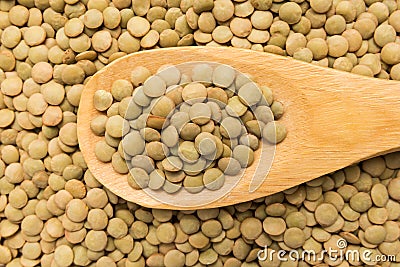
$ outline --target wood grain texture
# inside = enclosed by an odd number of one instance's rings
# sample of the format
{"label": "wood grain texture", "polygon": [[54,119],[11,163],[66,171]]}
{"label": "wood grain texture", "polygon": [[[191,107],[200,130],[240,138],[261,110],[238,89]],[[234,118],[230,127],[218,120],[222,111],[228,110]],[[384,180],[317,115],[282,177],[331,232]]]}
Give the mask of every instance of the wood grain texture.
{"label": "wood grain texture", "polygon": [[[90,170],[97,179],[114,193],[123,198],[147,207],[178,209],[199,209],[223,206],[251,200],[272,194],[329,173],[365,159],[400,149],[400,82],[364,77],[312,65],[284,57],[242,49],[207,47],[176,48],[159,49],[132,54],[117,60],[95,74],[85,86],[78,113],[78,137],[81,150]],[[93,107],[93,93],[99,89],[110,90],[112,82],[116,79],[129,79],[131,70],[136,66],[147,66],[153,73],[163,64],[178,64],[191,61],[210,61],[229,65],[241,72],[250,74],[261,85],[267,85],[272,89],[276,100],[282,101],[286,112],[281,120],[286,125],[288,132],[287,138],[277,146],[272,168],[261,186],[253,192],[249,193],[249,185],[258,164],[259,168],[265,168],[264,163],[254,164],[246,170],[245,175],[230,192],[218,200],[206,205],[182,205],[182,198],[172,195],[170,204],[163,203],[140,190],[134,190],[126,183],[126,175],[116,174],[111,165],[99,162],[94,155],[94,144],[103,137],[94,136],[90,129],[90,122],[98,113]],[[200,194],[190,196],[194,199],[202,198]]]}

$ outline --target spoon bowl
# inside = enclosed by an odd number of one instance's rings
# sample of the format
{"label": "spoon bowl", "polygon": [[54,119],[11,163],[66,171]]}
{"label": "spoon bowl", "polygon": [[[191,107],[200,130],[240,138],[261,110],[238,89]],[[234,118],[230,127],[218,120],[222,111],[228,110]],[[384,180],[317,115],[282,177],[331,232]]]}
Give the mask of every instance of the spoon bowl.
{"label": "spoon bowl", "polygon": [[[84,87],[78,112],[78,133],[79,145],[90,171],[98,181],[115,194],[127,200],[150,208],[186,210],[212,208],[240,203],[276,193],[327,174],[365,159],[395,151],[400,149],[400,82],[365,77],[313,65],[282,56],[242,49],[221,47],[183,47],[151,50],[135,53],[116,60],[95,74]],[[167,64],[175,65],[194,61],[214,62],[228,65],[240,72],[249,74],[258,84],[269,86],[274,94],[274,98],[282,103],[285,109],[285,115],[279,120],[286,126],[288,133],[286,139],[277,146],[271,166],[260,160],[262,151],[269,146],[262,142],[262,148],[255,151],[255,162],[246,169],[242,178],[238,181],[226,179],[225,184],[232,187],[226,194],[210,199],[208,195],[194,194],[179,195],[179,193],[167,196],[168,202],[152,196],[145,190],[135,190],[127,184],[127,176],[114,171],[111,163],[101,163],[95,156],[94,149],[95,143],[103,138],[95,135],[90,128],[90,122],[100,113],[93,106],[93,95],[98,89],[109,90],[116,79],[130,79],[131,70],[137,66],[147,67],[153,74],[161,66]]]}

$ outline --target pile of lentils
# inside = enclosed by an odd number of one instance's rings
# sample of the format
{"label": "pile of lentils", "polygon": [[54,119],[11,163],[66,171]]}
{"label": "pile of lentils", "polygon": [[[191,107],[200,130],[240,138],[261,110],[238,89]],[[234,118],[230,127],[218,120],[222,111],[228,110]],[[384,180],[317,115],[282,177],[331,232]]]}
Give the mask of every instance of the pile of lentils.
{"label": "pile of lentils", "polygon": [[30,0],[0,0],[0,266],[164,266],[168,267],[201,266],[251,267],[256,266],[358,266],[362,265],[395,266],[399,263],[338,260],[334,263],[328,256],[316,261],[280,261],[276,256],[267,262],[257,259],[257,252],[265,246],[275,250],[320,250],[334,248],[338,239],[343,237],[348,243],[347,249],[363,251],[368,249],[376,255],[399,255],[400,251],[400,153],[393,153],[367,160],[271,196],[222,208],[186,211],[148,209],[119,198],[103,187],[88,170],[78,146],[76,134],[76,113],[84,84],[92,74],[117,58],[142,49],[189,45],[221,45],[239,47],[285,55],[319,65],[379,78],[400,80],[400,2],[395,0],[334,0],[287,1],[255,0],[244,1],[216,0]]}
{"label": "pile of lentils", "polygon": [[[149,188],[153,190],[163,189],[167,193],[177,193],[183,186],[189,193],[199,193],[205,188],[213,191],[223,188],[226,176],[237,176],[242,169],[250,166],[254,160],[254,150],[258,149],[261,136],[273,144],[281,142],[286,136],[286,129],[284,125],[273,120],[282,116],[283,108],[281,103],[273,100],[272,90],[265,86],[260,88],[244,74],[237,73],[234,69],[226,65],[202,63],[186,63],[182,66],[189,68],[191,74],[182,74],[177,66],[163,66],[154,76],[146,67],[138,66],[132,70],[131,80],[118,79],[114,81],[109,91],[102,89],[96,91],[93,97],[94,107],[101,113],[90,122],[93,133],[105,137],[96,143],[94,150],[98,160],[111,163],[116,172],[126,174],[129,170],[128,184],[135,189]],[[122,158],[127,162],[125,167]]]}

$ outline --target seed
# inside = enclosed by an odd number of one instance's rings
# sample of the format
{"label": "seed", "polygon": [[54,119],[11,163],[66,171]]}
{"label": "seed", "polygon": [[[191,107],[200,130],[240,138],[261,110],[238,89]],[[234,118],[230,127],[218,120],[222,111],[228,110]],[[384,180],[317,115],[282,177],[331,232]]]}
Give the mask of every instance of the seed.
{"label": "seed", "polygon": [[1,110],[0,111],[0,127],[4,128],[12,124],[14,120],[15,116],[13,111],[8,109],[3,109]]}
{"label": "seed", "polygon": [[182,134],[183,129],[181,128],[187,123],[191,120],[190,119],[188,113],[182,112],[176,112],[171,116],[170,121],[171,125],[175,127],[180,134]]}
{"label": "seed", "polygon": [[152,172],[154,169],[154,161],[150,158],[148,156],[142,155],[137,155],[133,157],[132,158],[130,162],[132,166],[132,167],[136,167],[140,168],[144,170],[148,173]]}
{"label": "seed", "polygon": [[148,188],[155,190],[160,189],[163,185],[165,180],[165,176],[163,172],[161,170],[157,169],[150,173]]}
{"label": "seed", "polygon": [[211,168],[211,169],[206,170],[203,176],[203,182],[206,188],[210,190],[216,190],[222,187],[225,179],[224,175],[219,169],[215,168]]}
{"label": "seed", "polygon": [[204,222],[201,227],[201,230],[207,237],[212,238],[216,237],[220,235],[222,231],[222,226],[220,222],[216,220],[209,220],[205,222]]}
{"label": "seed", "polygon": [[[200,157],[196,162],[192,163],[184,162],[184,168],[183,166],[185,173],[187,173],[189,175],[197,175],[201,173],[205,168],[207,164],[207,162],[204,156],[202,157]],[[214,156],[213,154],[212,156]],[[213,157],[212,159],[214,159]]]}
{"label": "seed", "polygon": [[54,261],[60,266],[68,266],[72,264],[74,256],[73,253],[72,249],[69,246],[65,245],[61,245],[56,248],[54,254]]}
{"label": "seed", "polygon": [[103,16],[101,12],[99,10],[95,9],[91,9],[87,11],[84,16],[84,22],[85,26],[91,29],[94,29],[100,26],[103,22]]}
{"label": "seed", "polygon": [[180,133],[181,138],[188,141],[193,140],[194,140],[197,135],[201,132],[201,128],[196,124],[192,123],[188,123],[184,125],[181,130]]}
{"label": "seed", "polygon": [[243,115],[247,111],[247,107],[243,103],[238,96],[234,96],[228,100],[228,104],[226,107],[226,112],[231,116],[235,117],[239,117]]}
{"label": "seed", "polygon": [[136,104],[140,106],[145,107],[149,106],[151,102],[151,98],[146,95],[143,90],[143,87],[141,86],[136,88],[133,94],[133,96],[132,98],[135,103]]}
{"label": "seed", "polygon": [[181,76],[180,70],[174,66],[170,66],[166,65],[168,66],[163,66],[158,70],[157,75],[162,78],[165,82],[168,88],[170,86],[176,85],[180,82]]}
{"label": "seed", "polygon": [[254,240],[258,238],[262,232],[262,225],[261,221],[256,218],[247,218],[241,223],[240,227],[240,230],[242,234],[245,238],[250,240]]}
{"label": "seed", "polygon": [[4,79],[1,85],[1,91],[4,95],[11,96],[15,96],[19,94],[22,90],[22,84],[23,86],[22,80],[18,77],[12,77]]}
{"label": "seed", "polygon": [[263,228],[265,232],[271,235],[276,236],[282,234],[286,230],[286,226],[285,221],[281,218],[267,217],[263,222]]}
{"label": "seed", "polygon": [[75,222],[80,222],[86,219],[88,212],[88,208],[85,203],[81,200],[77,199],[72,199],[68,204],[66,208],[66,214],[70,220],[74,221]]}
{"label": "seed", "polygon": [[48,106],[48,104],[45,100],[42,94],[38,93],[36,93],[29,97],[27,104],[27,110],[33,115],[40,115],[44,113]]}
{"label": "seed", "polygon": [[212,10],[214,6],[214,2],[211,0],[203,0],[205,1],[201,1],[194,3],[193,4],[193,8],[196,13],[200,13],[206,11]]}
{"label": "seed", "polygon": [[235,147],[233,151],[233,158],[234,158],[239,162],[242,167],[242,168],[250,166],[253,163],[254,159],[254,152],[247,146],[243,145],[239,145]]}
{"label": "seed", "polygon": [[233,37],[233,33],[231,31],[229,27],[225,26],[218,26],[213,30],[212,35],[213,40],[217,42],[218,43],[226,43],[230,41]]}
{"label": "seed", "polygon": [[285,244],[291,248],[297,248],[303,245],[305,241],[305,236],[304,232],[300,229],[296,227],[294,227],[287,229],[284,234],[284,240]]}
{"label": "seed", "polygon": [[327,39],[328,47],[328,53],[330,56],[337,57],[343,56],[348,50],[348,44],[347,40],[343,37],[341,36],[335,35]]}
{"label": "seed", "polygon": [[222,134],[227,138],[235,138],[239,136],[241,132],[241,124],[239,120],[231,117],[226,117],[221,123],[221,131],[223,128],[223,132],[220,134]]}
{"label": "seed", "polygon": [[158,226],[156,231],[156,235],[159,241],[163,243],[171,243],[175,240],[176,236],[176,230],[173,224],[168,222],[167,223],[163,223]]}
{"label": "seed", "polygon": [[396,200],[400,198],[400,196],[397,192],[397,188],[399,188],[400,184],[400,179],[395,179],[391,180],[388,186],[388,190],[390,197],[391,197]]}
{"label": "seed", "polygon": [[197,124],[199,125],[203,125],[209,122],[209,121],[211,117],[211,110],[208,105],[207,105],[204,103],[194,103],[189,110],[189,116],[191,120],[192,121]]}
{"label": "seed", "polygon": [[154,142],[147,143],[146,146],[146,151],[149,156],[150,157],[155,160],[163,160],[166,156],[168,153],[168,149],[163,143],[156,141],[152,141]]}
{"label": "seed", "polygon": [[59,132],[59,140],[65,144],[69,146],[74,146],[78,145],[77,130],[77,124],[75,123],[68,123],[61,127],[61,128]]}
{"label": "seed", "polygon": [[194,176],[188,175],[187,175],[183,182],[183,184],[186,190],[191,193],[198,193],[202,191],[204,187],[203,180],[203,175],[201,174],[199,174]]}
{"label": "seed", "polygon": [[85,26],[81,20],[77,18],[72,18],[71,20],[67,21],[64,27],[65,34],[69,37],[76,37],[82,33],[84,29],[84,25]]}
{"label": "seed", "polygon": [[152,76],[147,79],[146,80],[143,85],[143,90],[146,95],[150,97],[157,97],[161,96],[165,93],[166,89],[166,85],[165,81],[161,78],[157,76]]}
{"label": "seed", "polygon": [[32,67],[31,74],[34,81],[41,84],[50,81],[53,75],[53,70],[52,66],[48,63],[44,62],[39,62]]}
{"label": "seed", "polygon": [[218,167],[227,175],[233,175],[231,176],[238,174],[241,168],[241,164],[240,163],[237,159],[233,158],[229,158],[225,157],[226,158],[221,158],[218,162]]}
{"label": "seed", "polygon": [[128,81],[123,79],[119,79],[119,80],[114,81],[111,88],[111,91],[110,91],[112,95],[115,100],[120,101],[126,97],[131,96],[133,91],[133,87],[131,83]]}
{"label": "seed", "polygon": [[390,72],[390,77],[395,80],[400,80],[400,64],[395,64],[397,65],[393,66]]}
{"label": "seed", "polygon": [[183,267],[185,264],[185,254],[178,250],[171,250],[169,251],[168,251],[164,258],[164,265],[167,267]]}
{"label": "seed", "polygon": [[152,115],[147,116],[147,114],[144,115],[147,117],[146,126],[154,128],[158,130],[161,130],[166,120],[165,117],[156,116]]}
{"label": "seed", "polygon": [[6,28],[5,28],[1,38],[2,44],[3,44],[8,48],[14,48],[20,42],[22,34],[19,28],[15,26],[10,26]]}
{"label": "seed", "polygon": [[87,219],[87,221],[92,229],[95,230],[100,230],[105,229],[108,223],[108,218],[106,213],[101,209],[91,209],[88,214]]}
{"label": "seed", "polygon": [[269,122],[264,128],[262,134],[263,138],[265,138],[268,142],[273,143],[280,143],[286,136],[287,132],[285,126],[277,122]]}
{"label": "seed", "polygon": [[195,147],[195,144],[192,142],[188,141],[184,141],[179,145],[178,154],[179,152],[179,157],[184,161],[190,163],[194,163],[199,157],[199,155]]}
{"label": "seed", "polygon": [[330,8],[332,4],[332,1],[324,1],[318,0],[314,0],[309,2],[313,10],[319,13],[326,13]]}
{"label": "seed", "polygon": [[[133,188],[138,189],[145,188],[148,186],[149,182],[149,176],[145,170],[140,168],[135,167],[130,170],[130,175],[128,179],[128,184],[132,186]],[[137,188],[135,188],[135,185],[137,185]]]}
{"label": "seed", "polygon": [[183,88],[182,95],[183,100],[188,103],[190,104],[199,103],[203,101],[204,101],[207,96],[207,90],[205,86],[199,83],[191,83]]}
{"label": "seed", "polygon": [[170,98],[165,96],[161,96],[156,102],[154,105],[152,109],[152,113],[157,116],[163,117],[167,117],[170,113],[170,112],[174,110],[175,106],[175,104]]}
{"label": "seed", "polygon": [[[162,31],[160,35],[160,40],[159,42],[161,47],[173,47],[178,45],[179,39],[179,34],[174,30],[170,29],[166,29]],[[181,16],[181,18],[184,18],[184,16]],[[184,23],[186,23],[185,21]]]}
{"label": "seed", "polygon": [[150,23],[145,19],[141,17],[137,16],[136,16],[134,17],[133,17],[128,21],[127,28],[130,34],[135,37],[141,37],[145,35],[150,29]]}
{"label": "seed", "polygon": [[400,63],[400,57],[398,57],[398,55],[397,51],[400,51],[400,45],[396,43],[390,42],[392,43],[388,43],[382,48],[381,53],[381,57],[383,62],[390,64],[395,64]]}
{"label": "seed", "polygon": [[230,23],[230,29],[235,36],[240,37],[246,37],[250,34],[252,26],[250,20],[245,18],[234,18]]}
{"label": "seed", "polygon": [[363,212],[367,210],[372,206],[372,202],[370,196],[366,193],[364,192],[360,192],[351,197],[350,201],[350,205],[352,209],[358,212]]}
{"label": "seed", "polygon": [[388,7],[382,3],[374,3],[369,7],[368,12],[369,12],[373,14],[377,17],[379,23],[381,23],[388,18],[389,12]]}
{"label": "seed", "polygon": [[331,225],[337,220],[338,214],[337,210],[332,204],[326,203],[322,203],[324,204],[319,205],[315,211],[315,218],[316,220],[321,226],[326,227]]}
{"label": "seed", "polygon": [[208,155],[212,154],[216,152],[216,146],[214,137],[212,134],[205,132],[203,132],[196,136],[195,141],[195,147],[198,153],[202,155]]}
{"label": "seed", "polygon": [[119,26],[119,25],[121,21],[121,17],[120,13],[118,9],[113,7],[108,7],[103,10],[104,24],[108,29],[113,29]]}
{"label": "seed", "polygon": [[358,65],[354,67],[351,72],[357,74],[370,77],[373,77],[373,72],[368,66],[362,65]]}
{"label": "seed", "polygon": [[116,238],[116,239],[124,237],[128,232],[128,228],[126,224],[122,219],[118,218],[112,218],[109,222],[107,228],[107,233],[114,238]]}
{"label": "seed", "polygon": [[387,204],[388,198],[388,192],[385,186],[380,184],[377,184],[373,186],[371,190],[371,197],[374,204],[379,207],[383,207]]}
{"label": "seed", "polygon": [[[179,135],[175,127],[171,125],[166,128],[162,130],[161,137],[162,142],[169,147],[173,147],[178,143],[179,139]],[[154,141],[156,141],[155,139]]]}
{"label": "seed", "polygon": [[166,96],[173,100],[173,101],[175,104],[176,105],[182,104],[183,101],[182,96],[182,92],[183,88],[180,86],[176,85],[172,85],[168,87],[166,92]]}
{"label": "seed", "polygon": [[15,67],[16,62],[15,60],[15,56],[12,52],[8,51],[2,51],[0,52],[1,64],[1,68],[5,71],[10,71],[14,69]]}
{"label": "seed", "polygon": [[55,82],[51,81],[51,82],[41,85],[41,92],[46,102],[51,105],[59,105],[63,102],[65,95],[64,87],[61,85]]}
{"label": "seed", "polygon": [[165,171],[174,172],[176,172],[182,169],[183,165],[183,163],[180,159],[179,157],[173,156],[172,157],[168,157],[166,158],[162,161],[162,165]]}
{"label": "seed", "polygon": [[329,17],[326,22],[325,27],[326,32],[330,35],[341,34],[345,31],[346,27],[346,21],[343,16],[338,15],[334,15],[330,17]]}
{"label": "seed", "polygon": [[129,155],[133,156],[141,154],[144,151],[145,145],[143,141],[143,139],[139,133],[134,131],[132,132],[131,132],[125,136],[124,135],[123,141],[125,145],[124,146],[124,151]]}
{"label": "seed", "polygon": [[218,1],[214,2],[214,6],[212,10],[213,15],[217,21],[223,22],[227,21],[233,16],[234,12],[234,6],[232,2],[230,1],[222,0],[224,1]]}
{"label": "seed", "polygon": [[208,83],[212,81],[213,71],[213,69],[207,64],[197,64],[197,65],[193,67],[192,74],[192,80],[193,82],[197,82]]}
{"label": "seed", "polygon": [[84,79],[85,75],[84,71],[79,66],[75,65],[69,65],[65,67],[62,72],[62,81],[70,85],[82,83]]}
{"label": "seed", "polygon": [[117,115],[114,115],[107,120],[106,127],[106,132],[112,137],[113,137],[117,138],[122,137],[124,125],[124,120],[121,116]]}
{"label": "seed", "polygon": [[293,34],[288,36],[286,40],[286,49],[288,54],[292,56],[297,49],[299,48],[303,48],[306,46],[307,40],[303,34],[299,33],[295,33]]}
{"label": "seed", "polygon": [[301,8],[297,3],[291,2],[287,2],[289,3],[285,3],[280,7],[279,12],[279,17],[284,21],[285,21],[290,24],[294,24],[300,21],[301,16],[302,12]]}
{"label": "seed", "polygon": [[104,231],[100,231],[90,230],[87,234],[85,238],[85,243],[89,249],[97,252],[102,250],[106,247],[107,243],[107,236],[105,232]]}
{"label": "seed", "polygon": [[365,232],[365,237],[366,241],[371,243],[374,244],[378,244],[382,243],[385,239],[386,235],[386,231],[384,227],[382,226],[377,225],[373,225],[369,227],[368,227]]}
{"label": "seed", "polygon": [[247,83],[240,88],[238,92],[238,96],[239,96],[241,101],[248,106],[251,106],[255,104],[260,100],[261,96],[261,92],[257,85],[253,83]]}

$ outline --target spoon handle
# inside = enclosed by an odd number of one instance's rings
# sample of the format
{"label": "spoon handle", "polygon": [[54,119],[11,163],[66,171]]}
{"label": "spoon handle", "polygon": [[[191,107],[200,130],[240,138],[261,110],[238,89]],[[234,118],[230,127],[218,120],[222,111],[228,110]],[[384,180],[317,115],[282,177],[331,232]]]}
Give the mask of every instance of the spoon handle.
{"label": "spoon handle", "polygon": [[389,81],[367,78],[350,74],[339,73],[334,77],[314,76],[314,84],[319,85],[318,91],[311,87],[304,90],[308,98],[312,130],[317,145],[333,152],[339,147],[341,152],[338,156],[341,157],[352,154],[350,157],[358,161],[400,148],[400,83],[393,81]]}
{"label": "spoon handle", "polygon": [[297,184],[324,175],[365,159],[400,150],[400,83],[396,81],[381,80],[314,66],[293,61],[290,65],[290,72],[287,64],[275,64],[280,71],[279,78],[288,81],[289,85],[297,90],[279,90],[279,88],[272,88],[277,97],[284,105],[287,110],[282,122],[289,128],[288,136],[284,143],[278,145],[273,166],[263,185],[259,190],[268,195],[269,185],[280,186],[287,189],[294,179]]}

